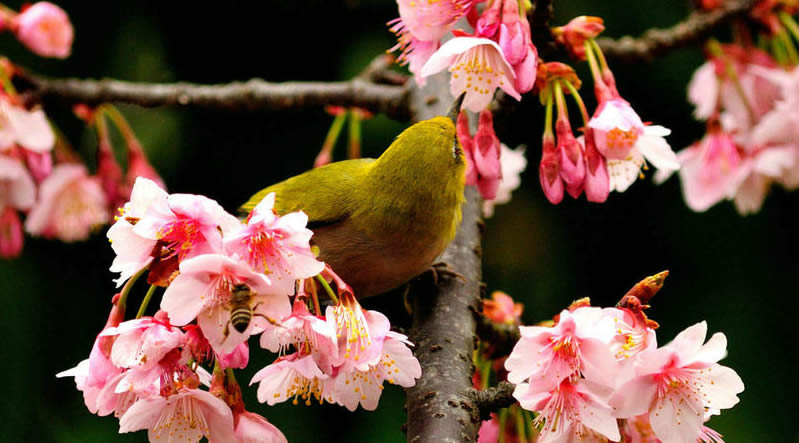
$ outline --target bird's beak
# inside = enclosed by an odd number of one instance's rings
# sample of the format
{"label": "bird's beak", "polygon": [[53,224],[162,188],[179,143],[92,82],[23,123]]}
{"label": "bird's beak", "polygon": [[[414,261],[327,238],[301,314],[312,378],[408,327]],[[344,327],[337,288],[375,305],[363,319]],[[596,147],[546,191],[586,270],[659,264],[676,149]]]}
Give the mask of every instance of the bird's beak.
{"label": "bird's beak", "polygon": [[454,101],[446,116],[452,120],[453,124],[457,124],[457,119],[460,112],[462,103],[464,99],[466,93],[464,92]]}

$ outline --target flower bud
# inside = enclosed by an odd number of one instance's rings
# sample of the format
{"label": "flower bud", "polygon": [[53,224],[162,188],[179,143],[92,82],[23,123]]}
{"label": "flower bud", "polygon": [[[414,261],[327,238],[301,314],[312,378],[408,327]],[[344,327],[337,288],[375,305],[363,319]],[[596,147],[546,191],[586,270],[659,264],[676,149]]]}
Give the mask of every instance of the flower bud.
{"label": "flower bud", "polygon": [[580,60],[585,60],[585,41],[597,37],[604,29],[603,21],[601,17],[585,16],[580,16],[571,20],[567,25],[554,28],[553,33],[557,42],[565,46],[572,56]]}
{"label": "flower bud", "polygon": [[12,26],[18,39],[31,50],[38,55],[46,57],[65,58],[70,55],[74,34],[72,25],[65,11],[59,7],[49,2],[38,2],[21,12],[14,20]]}

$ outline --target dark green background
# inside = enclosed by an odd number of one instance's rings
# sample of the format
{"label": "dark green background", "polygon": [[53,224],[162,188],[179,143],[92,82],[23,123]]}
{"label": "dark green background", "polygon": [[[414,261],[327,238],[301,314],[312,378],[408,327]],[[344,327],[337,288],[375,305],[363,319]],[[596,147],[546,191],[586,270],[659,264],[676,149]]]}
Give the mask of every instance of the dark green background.
{"label": "dark green background", "polygon": [[[497,208],[495,217],[488,221],[484,244],[485,280],[490,291],[502,288],[524,304],[527,324],[552,316],[574,299],[590,295],[595,304],[611,305],[640,278],[668,268],[672,273],[649,315],[661,323],[660,342],[665,343],[683,328],[707,319],[710,332],[723,331],[729,339],[729,356],[723,363],[736,369],[746,384],[740,405],[709,422],[731,442],[794,441],[798,433],[792,401],[799,395],[789,360],[796,348],[796,303],[798,195],[774,189],[760,214],[741,218],[728,202],[699,215],[684,206],[677,179],[656,188],[648,179],[601,205],[567,199],[559,207],[548,204],[540,190],[537,174],[542,108],[529,95],[510,123],[506,144],[527,143],[530,166],[511,204]],[[66,61],[42,60],[28,54],[8,35],[0,37],[0,52],[34,70],[56,76],[111,77],[139,81],[187,81],[215,83],[259,77],[272,81],[345,79],[358,72],[373,56],[395,44],[383,24],[397,15],[394,1],[293,1],[287,2],[228,2],[209,7],[187,2],[61,2],[74,21],[76,34],[73,56]],[[83,244],[27,239],[22,259],[0,263],[0,334],[3,338],[4,381],[0,431],[1,441],[144,441],[144,433],[118,436],[116,419],[89,415],[71,379],[57,380],[53,375],[84,359],[105,319],[114,288],[108,268],[114,256],[102,231]],[[322,111],[234,113],[175,109],[124,108],[170,191],[208,195],[232,211],[254,190],[309,168],[332,119]],[[621,93],[635,106],[642,118],[672,128],[671,145],[680,149],[702,135],[703,125],[691,119],[691,108],[684,99],[687,80],[702,60],[700,50],[679,50],[652,63],[613,64]],[[400,426],[405,421],[402,391],[389,386],[376,413],[350,412],[335,406],[260,406],[248,388],[248,406],[271,420],[292,440],[404,441]],[[610,37],[640,33],[650,27],[671,25],[689,12],[688,1],[564,1],[556,2],[556,23],[581,14],[604,16]],[[48,111],[89,160],[96,141],[64,104],[47,102]],[[379,117],[364,123],[365,154],[375,157],[406,124]],[[384,298],[367,301],[364,306],[384,309],[402,323],[400,300]],[[244,383],[272,357],[253,348],[252,369],[239,379]]]}

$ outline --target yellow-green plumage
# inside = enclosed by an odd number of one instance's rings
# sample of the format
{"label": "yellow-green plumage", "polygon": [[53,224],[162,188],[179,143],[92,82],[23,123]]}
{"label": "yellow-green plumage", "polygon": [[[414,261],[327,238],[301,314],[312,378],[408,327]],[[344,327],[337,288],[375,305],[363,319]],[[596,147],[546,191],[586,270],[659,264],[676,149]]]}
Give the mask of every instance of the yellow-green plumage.
{"label": "yellow-green plumage", "polygon": [[275,209],[280,215],[301,210],[309,216],[309,227],[315,232],[311,242],[320,248],[320,259],[330,265],[336,273],[352,286],[357,297],[367,297],[395,288],[426,270],[452,239],[460,221],[465,178],[465,158],[456,137],[455,125],[450,118],[436,117],[416,124],[402,132],[378,159],[362,159],[342,161],[314,169],[271,186],[255,194],[241,209],[248,212],[270,192],[276,193]]}

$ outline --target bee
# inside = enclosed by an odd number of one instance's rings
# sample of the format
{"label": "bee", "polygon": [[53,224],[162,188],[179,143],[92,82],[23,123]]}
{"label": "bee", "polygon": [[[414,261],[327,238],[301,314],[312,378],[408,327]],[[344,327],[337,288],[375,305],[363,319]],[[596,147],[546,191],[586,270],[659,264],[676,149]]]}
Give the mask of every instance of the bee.
{"label": "bee", "polygon": [[232,287],[231,296],[228,305],[230,312],[230,318],[224,328],[223,334],[226,340],[230,332],[229,328],[231,324],[236,331],[243,334],[248,328],[254,316],[262,317],[272,324],[277,324],[276,321],[260,313],[254,312],[261,304],[261,301],[252,307],[250,305],[252,298],[257,295],[247,284],[238,284]]}
{"label": "bee", "polygon": [[229,334],[229,328],[232,323],[233,328],[240,333],[244,333],[249,326],[253,316],[253,308],[250,307],[251,298],[256,295],[247,284],[237,284],[232,288],[231,297],[228,304],[230,309],[231,314],[223,332],[226,339]]}

